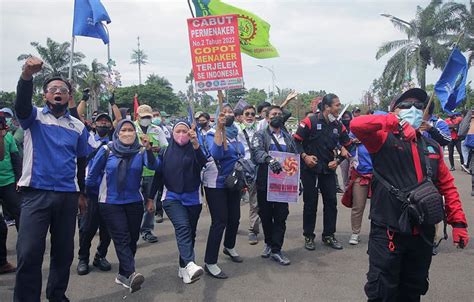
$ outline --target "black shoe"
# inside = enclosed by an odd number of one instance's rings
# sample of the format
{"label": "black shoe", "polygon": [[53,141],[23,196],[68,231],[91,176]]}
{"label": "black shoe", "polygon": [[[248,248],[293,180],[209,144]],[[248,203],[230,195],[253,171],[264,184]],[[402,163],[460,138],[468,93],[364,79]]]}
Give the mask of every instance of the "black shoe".
{"label": "black shoe", "polygon": [[264,247],[263,251],[261,255],[262,258],[269,258],[271,254],[271,247],[269,245],[265,244]]}
{"label": "black shoe", "polygon": [[227,279],[228,277],[221,269],[221,272],[219,274],[215,275],[211,273],[207,267],[207,264],[206,266],[205,264],[204,269],[206,272],[207,273],[213,277],[217,279]]}
{"label": "black shoe", "polygon": [[238,263],[242,263],[243,261],[243,260],[239,255],[235,256],[232,256],[228,250],[224,246],[223,253],[226,255],[230,257],[233,262]]}
{"label": "black shoe", "polygon": [[314,238],[310,237],[305,237],[305,243],[304,247],[308,250],[315,250]]}
{"label": "black shoe", "polygon": [[155,222],[158,223],[162,223],[164,221],[163,216],[163,214],[157,213],[155,216]]}
{"label": "black shoe", "polygon": [[93,263],[94,266],[99,268],[102,271],[110,271],[111,269],[111,264],[106,260],[108,259],[104,258],[99,257],[96,253]]}
{"label": "black shoe", "polygon": [[77,271],[78,275],[87,275],[89,272],[89,266],[88,261],[80,259],[78,264],[77,267]]}
{"label": "black shoe", "polygon": [[59,300],[55,299],[48,299],[49,302],[68,302],[70,301],[64,294],[63,297],[60,299]]}
{"label": "black shoe", "polygon": [[142,235],[142,239],[147,242],[150,243],[154,243],[158,242],[158,240],[157,236],[153,235],[151,232],[147,232]]}
{"label": "black shoe", "polygon": [[455,171],[455,167],[453,166],[448,170],[451,171]]}
{"label": "black shoe", "polygon": [[336,190],[337,193],[339,194],[343,194],[344,193],[344,189],[343,191],[339,186]]}
{"label": "black shoe", "polygon": [[341,250],[343,249],[342,245],[338,242],[334,235],[330,235],[332,236],[325,236],[322,238],[322,242],[326,245],[334,249]]}
{"label": "black shoe", "polygon": [[432,251],[432,255],[435,256],[438,254],[438,248],[435,246],[433,246]]}
{"label": "black shoe", "polygon": [[279,263],[281,265],[285,266],[290,264],[291,263],[289,259],[284,255],[280,252],[276,253],[271,253],[271,258],[275,261]]}

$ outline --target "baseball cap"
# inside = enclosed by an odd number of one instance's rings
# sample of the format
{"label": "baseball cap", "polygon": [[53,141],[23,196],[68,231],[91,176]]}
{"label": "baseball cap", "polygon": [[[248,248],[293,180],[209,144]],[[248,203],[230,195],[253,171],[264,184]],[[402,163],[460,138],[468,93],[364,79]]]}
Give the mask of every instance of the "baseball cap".
{"label": "baseball cap", "polygon": [[102,118],[106,118],[108,120],[112,123],[112,120],[108,113],[102,112],[103,113],[98,113],[94,120],[94,122]]}
{"label": "baseball cap", "polygon": [[137,112],[138,116],[142,118],[144,117],[148,117],[153,118],[153,112],[152,108],[148,105],[140,105],[137,110]]}
{"label": "baseball cap", "polygon": [[394,111],[397,104],[409,98],[414,98],[426,104],[428,101],[428,96],[426,92],[426,91],[420,88],[412,88],[399,95],[393,99],[390,105],[390,111]]}
{"label": "baseball cap", "polygon": [[0,113],[1,112],[8,114],[12,117],[14,116],[13,111],[9,108],[5,108],[7,107],[0,109]]}

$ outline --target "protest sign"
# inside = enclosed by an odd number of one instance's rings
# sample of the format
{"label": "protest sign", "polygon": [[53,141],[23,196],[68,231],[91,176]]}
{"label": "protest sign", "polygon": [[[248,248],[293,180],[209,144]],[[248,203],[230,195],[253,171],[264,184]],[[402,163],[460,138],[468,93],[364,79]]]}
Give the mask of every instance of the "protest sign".
{"label": "protest sign", "polygon": [[194,78],[197,91],[237,89],[243,87],[243,75],[240,48],[237,15],[222,15],[188,19],[188,27]]}
{"label": "protest sign", "polygon": [[274,151],[269,151],[269,155],[277,160],[281,164],[283,171],[278,174],[273,173],[269,167],[268,169],[267,196],[267,200],[275,202],[297,202],[299,191],[300,167],[300,158],[299,154]]}

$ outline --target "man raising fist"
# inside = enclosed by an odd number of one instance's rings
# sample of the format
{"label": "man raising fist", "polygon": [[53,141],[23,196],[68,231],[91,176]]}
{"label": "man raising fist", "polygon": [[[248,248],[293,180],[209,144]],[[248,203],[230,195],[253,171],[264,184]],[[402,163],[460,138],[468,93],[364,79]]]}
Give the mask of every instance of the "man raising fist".
{"label": "man raising fist", "polygon": [[43,109],[32,106],[33,82],[33,75],[42,69],[43,61],[33,56],[26,60],[17,87],[17,97],[15,103],[15,110],[21,126],[25,130],[23,172],[18,184],[22,192],[22,212],[18,234],[17,253],[17,271],[14,295],[14,301],[40,301],[42,281],[41,270],[47,232],[51,232],[51,268],[46,293],[47,299],[51,301],[69,301],[64,294],[68,285],[70,266],[73,259],[75,224],[78,207],[78,198],[84,200],[83,194],[88,135],[83,123],[69,114],[67,105],[72,93],[71,83],[60,77],[51,77],[43,83],[43,98],[46,103]]}

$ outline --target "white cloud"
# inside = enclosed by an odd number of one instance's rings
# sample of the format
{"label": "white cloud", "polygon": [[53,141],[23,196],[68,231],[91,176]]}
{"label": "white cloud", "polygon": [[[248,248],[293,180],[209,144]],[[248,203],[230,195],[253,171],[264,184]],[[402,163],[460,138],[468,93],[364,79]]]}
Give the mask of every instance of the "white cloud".
{"label": "white cloud", "polygon": [[[300,91],[323,89],[338,94],[343,101],[359,101],[363,91],[368,89],[373,79],[379,77],[387,59],[375,60],[376,49],[385,41],[403,38],[402,34],[395,30],[387,19],[378,14],[387,12],[407,20],[414,18],[417,5],[426,6],[428,0],[411,1],[375,0],[304,1],[300,0],[286,1],[227,0],[223,1],[248,10],[257,14],[273,26],[270,33],[272,43],[279,50],[280,58],[258,60],[242,54],[244,77],[247,88],[256,87],[267,89],[271,86],[271,73],[256,66],[259,64],[274,68],[276,75],[276,85],[282,88],[294,88]],[[124,0],[120,1],[102,0],[112,20],[109,28],[111,35],[111,53],[122,75],[123,85],[138,84],[138,67],[129,63],[132,50],[136,48],[136,37],[140,36],[141,47],[149,57],[149,63],[142,68],[143,78],[152,73],[156,73],[169,79],[176,90],[184,90],[186,85],[184,79],[191,69],[186,20],[190,15],[186,1],[157,0],[153,1]],[[0,55],[0,89],[10,91],[15,89],[21,65],[16,59],[19,54],[35,52],[29,43],[35,41],[45,44],[46,38],[50,37],[57,41],[70,41],[74,1],[55,0],[15,1],[0,0],[1,16]],[[77,36],[76,50],[85,53],[87,64],[97,57],[102,63],[106,61],[106,48],[100,40]],[[435,82],[441,71],[428,69],[428,82]]]}

